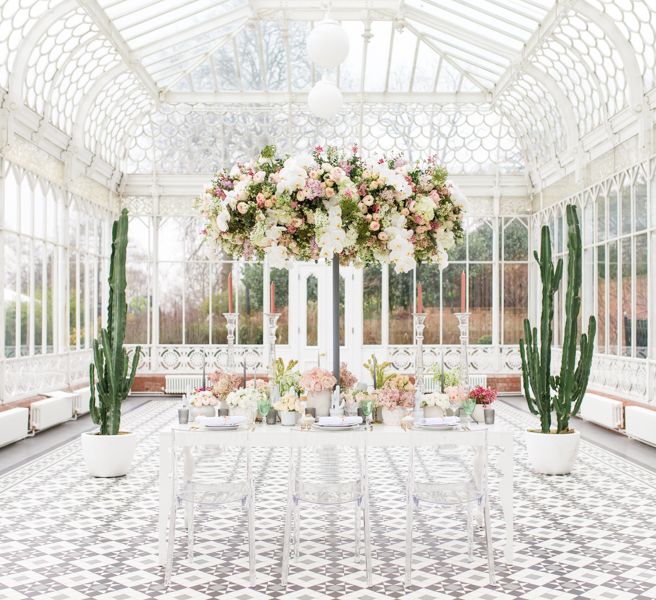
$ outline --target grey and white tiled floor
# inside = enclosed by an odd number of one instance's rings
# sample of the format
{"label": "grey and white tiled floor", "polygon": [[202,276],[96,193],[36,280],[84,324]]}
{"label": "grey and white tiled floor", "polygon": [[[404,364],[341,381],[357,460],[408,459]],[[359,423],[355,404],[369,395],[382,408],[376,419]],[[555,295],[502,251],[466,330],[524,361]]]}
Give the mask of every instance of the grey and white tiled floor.
{"label": "grey and white tiled floor", "polygon": [[653,559],[656,549],[656,474],[584,441],[574,474],[565,478],[533,475],[527,468],[522,433],[533,418],[511,407],[498,403],[499,417],[517,433],[515,451],[515,561],[511,566],[502,562],[502,532],[500,511],[494,509],[498,586],[489,587],[482,545],[478,544],[473,561],[467,558],[464,530],[459,521],[428,514],[420,521],[416,535],[413,585],[405,589],[402,583],[404,520],[402,485],[406,456],[400,449],[369,452],[372,487],[372,534],[374,565],[374,587],[366,590],[361,565],[353,561],[352,520],[337,513],[304,513],[303,556],[293,564],[288,587],[280,586],[280,554],[286,485],[286,452],[282,449],[256,451],[258,582],[255,588],[247,588],[247,546],[239,513],[225,512],[199,525],[194,563],[185,560],[182,543],[177,547],[174,580],[168,591],[163,585],[162,569],[157,565],[158,430],[174,420],[174,403],[155,400],[125,415],[125,426],[141,435],[134,467],[126,478],[110,480],[91,479],[84,470],[78,440],[67,444],[0,477],[0,600],[108,600],[173,599],[180,600],[281,598],[299,600],[327,598],[371,600],[394,598],[435,600],[556,599],[631,600],[656,599],[656,570]]}

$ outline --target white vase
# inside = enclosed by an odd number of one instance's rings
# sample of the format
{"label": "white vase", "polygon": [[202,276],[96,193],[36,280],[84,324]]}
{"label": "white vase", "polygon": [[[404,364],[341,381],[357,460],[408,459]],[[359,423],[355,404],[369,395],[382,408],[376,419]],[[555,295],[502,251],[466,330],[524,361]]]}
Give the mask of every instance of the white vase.
{"label": "white vase", "polygon": [[131,432],[121,432],[117,435],[100,435],[97,431],[81,433],[81,446],[84,459],[90,474],[95,477],[116,477],[126,475],[131,465],[137,442],[137,436]]}
{"label": "white vase", "polygon": [[317,417],[324,416],[329,416],[330,407],[331,407],[332,392],[329,390],[323,390],[319,392],[309,392],[307,395],[307,407],[315,409]]}
{"label": "white vase", "polygon": [[254,422],[257,415],[257,409],[249,407],[248,408],[236,407],[229,407],[229,416],[243,416],[247,419],[247,424],[251,424]]}
{"label": "white vase", "polygon": [[560,475],[571,473],[577,454],[580,438],[580,432],[576,431],[558,434],[552,433],[547,434],[534,431],[526,431],[526,437],[527,451],[529,463],[535,472],[543,474]]}
{"label": "white vase", "polygon": [[299,413],[294,411],[280,411],[279,413],[281,425],[286,426],[292,426],[296,425],[297,420]]}
{"label": "white vase", "polygon": [[437,406],[427,406],[423,408],[424,416],[426,418],[440,418],[444,417],[444,412],[442,408]]}
{"label": "white vase", "polygon": [[193,406],[190,407],[190,413],[189,418],[192,423],[198,416],[207,416],[211,417],[215,416],[215,406],[200,406],[199,407]]}
{"label": "white vase", "polygon": [[395,410],[391,410],[384,408],[382,410],[382,419],[384,425],[399,426],[404,415],[406,411],[402,408],[397,407]]}
{"label": "white vase", "polygon": [[480,404],[476,404],[474,410],[472,414],[472,418],[478,423],[484,423],[484,406]]}

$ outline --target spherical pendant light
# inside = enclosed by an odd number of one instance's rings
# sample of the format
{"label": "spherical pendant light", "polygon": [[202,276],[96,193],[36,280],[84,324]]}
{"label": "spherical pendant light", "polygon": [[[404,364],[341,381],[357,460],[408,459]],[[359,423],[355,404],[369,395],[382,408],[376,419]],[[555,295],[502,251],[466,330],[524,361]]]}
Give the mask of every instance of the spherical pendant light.
{"label": "spherical pendant light", "polygon": [[337,86],[332,82],[321,80],[316,83],[310,91],[308,97],[309,108],[314,115],[324,119],[329,119],[335,116],[341,109],[343,105],[343,95]]}
{"label": "spherical pendant light", "polygon": [[349,40],[347,32],[344,29],[337,21],[326,18],[317,23],[307,38],[307,47],[309,56],[312,62],[324,68],[334,68],[341,64],[347,57],[349,50]]}

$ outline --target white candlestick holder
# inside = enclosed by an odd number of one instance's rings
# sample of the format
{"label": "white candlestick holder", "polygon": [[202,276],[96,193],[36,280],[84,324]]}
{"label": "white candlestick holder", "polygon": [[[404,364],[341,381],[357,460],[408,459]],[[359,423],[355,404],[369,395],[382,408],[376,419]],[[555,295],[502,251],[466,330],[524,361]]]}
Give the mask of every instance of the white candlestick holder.
{"label": "white candlestick holder", "polygon": [[265,315],[267,322],[267,330],[268,342],[267,346],[268,360],[268,373],[272,382],[275,375],[276,345],[277,323],[281,313],[266,313]]}
{"label": "white candlestick holder", "polygon": [[454,313],[458,320],[458,326],[460,334],[460,367],[463,385],[469,388],[469,376],[468,353],[469,327],[469,322],[470,312],[464,312],[462,313]]}
{"label": "white candlestick holder", "polygon": [[425,328],[426,313],[413,313],[414,331],[415,355],[415,386],[419,396],[424,394],[424,372],[423,349],[424,330]]}
{"label": "white candlestick holder", "polygon": [[235,368],[234,353],[235,334],[238,318],[238,313],[228,312],[222,314],[226,320],[227,328],[227,340],[228,344],[226,362],[226,366],[229,371]]}

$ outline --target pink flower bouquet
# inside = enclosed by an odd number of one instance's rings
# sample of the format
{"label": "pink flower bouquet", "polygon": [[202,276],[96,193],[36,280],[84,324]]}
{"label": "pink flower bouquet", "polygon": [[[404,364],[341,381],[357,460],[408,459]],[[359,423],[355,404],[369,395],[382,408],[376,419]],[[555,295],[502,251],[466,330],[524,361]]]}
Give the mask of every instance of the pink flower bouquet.
{"label": "pink flower bouquet", "polygon": [[332,390],[336,383],[336,380],[333,374],[329,371],[317,367],[315,367],[310,370],[302,374],[300,381],[300,385],[307,393],[314,392],[319,392],[327,390]]}
{"label": "pink flower bouquet", "polygon": [[468,397],[468,391],[466,387],[462,386],[450,386],[445,389],[445,393],[449,396],[449,400],[452,405],[459,405],[463,403]]}
{"label": "pink flower bouquet", "polygon": [[342,390],[347,390],[352,388],[356,384],[358,380],[348,368],[346,363],[342,362],[340,366],[340,385]]}
{"label": "pink flower bouquet", "polygon": [[220,400],[226,400],[228,395],[239,388],[242,383],[242,377],[237,374],[228,373],[222,370],[218,370],[217,372],[209,376],[210,381],[212,384],[212,390],[215,396]]}
{"label": "pink flower bouquet", "polygon": [[379,392],[376,405],[388,410],[394,410],[399,407],[404,408],[414,408],[415,386],[406,375],[391,375],[385,382]]}
{"label": "pink flower bouquet", "polygon": [[493,403],[496,399],[497,395],[497,391],[495,389],[488,387],[478,386],[471,390],[469,394],[469,398],[473,400],[478,404],[482,405],[487,406]]}

